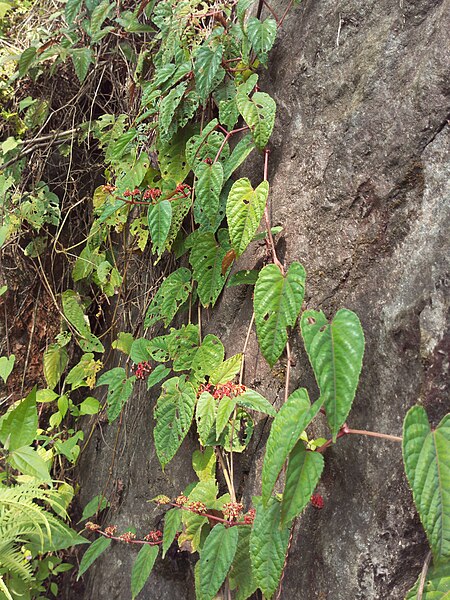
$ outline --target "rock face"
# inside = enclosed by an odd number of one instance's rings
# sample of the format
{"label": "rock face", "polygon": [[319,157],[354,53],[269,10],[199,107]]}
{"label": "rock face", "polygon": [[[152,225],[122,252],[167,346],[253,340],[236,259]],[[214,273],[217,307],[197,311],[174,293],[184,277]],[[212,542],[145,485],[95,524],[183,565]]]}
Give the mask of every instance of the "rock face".
{"label": "rock face", "polygon": [[[450,275],[448,261],[449,202],[450,84],[447,71],[450,57],[450,0],[304,0],[286,19],[260,87],[274,96],[279,109],[272,142],[269,171],[272,225],[283,225],[277,251],[286,264],[299,259],[308,271],[306,305],[331,315],[344,306],[359,313],[366,336],[366,352],[360,386],[348,423],[354,428],[400,434],[404,414],[415,402],[422,402],[435,425],[448,408],[448,312]],[[326,502],[322,511],[308,508],[296,527],[280,597],[284,600],[311,598],[322,600],[402,600],[419,573],[428,550],[404,475],[399,443],[349,435],[326,453],[326,469],[319,488]],[[152,444],[152,399],[142,391],[130,400],[119,432],[114,426],[96,430],[80,465],[82,493],[86,501],[105,488],[116,490],[109,522],[153,529],[160,512],[145,502],[158,493],[176,494],[195,477],[191,470],[189,439],[163,475]],[[229,354],[242,348],[251,314],[251,291],[243,286],[227,290],[205,328],[221,336]],[[123,545],[107,553],[90,569],[84,598],[128,599],[130,568],[135,552]],[[192,562],[180,553],[157,567],[142,594],[142,599],[194,599]],[[280,404],[283,396],[283,368],[271,372],[258,352],[255,332],[251,332],[245,381]],[[247,501],[260,491],[261,445],[268,428],[261,422],[252,446],[238,467],[239,489]],[[296,360],[291,379],[291,389],[305,385],[314,399],[317,392],[296,332],[291,339]],[[244,255],[238,268],[254,268],[263,259],[263,247]],[[262,172],[261,158],[255,157],[245,173],[257,184]],[[287,4],[279,1],[275,8],[280,15]]]}

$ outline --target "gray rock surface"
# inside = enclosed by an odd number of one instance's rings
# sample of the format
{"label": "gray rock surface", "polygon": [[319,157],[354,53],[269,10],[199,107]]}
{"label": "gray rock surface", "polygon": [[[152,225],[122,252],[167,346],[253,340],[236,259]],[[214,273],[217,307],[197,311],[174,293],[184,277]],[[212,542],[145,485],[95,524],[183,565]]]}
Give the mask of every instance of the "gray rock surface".
{"label": "gray rock surface", "polygon": [[[415,402],[423,403],[435,425],[448,409],[448,313],[450,277],[448,259],[449,204],[450,84],[448,73],[450,38],[450,0],[305,0],[287,18],[260,86],[276,98],[278,110],[269,168],[272,225],[283,225],[277,251],[284,261],[300,260],[308,271],[306,305],[332,315],[342,306],[358,312],[366,334],[366,353],[359,391],[348,421],[353,428],[401,434],[403,415]],[[349,435],[326,453],[326,469],[319,488],[326,502],[322,512],[309,507],[297,525],[283,584],[281,599],[355,600],[402,599],[418,575],[428,550],[404,475],[400,444]],[[162,512],[145,502],[158,493],[176,494],[194,478],[190,465],[191,439],[184,444],[176,460],[162,474],[152,444],[152,399],[143,388],[130,399],[119,431],[105,424],[95,429],[80,469],[83,500],[87,501],[102,489],[115,490],[108,522],[151,530]],[[125,546],[115,546],[88,572],[85,599],[129,599],[130,566],[135,553]],[[226,291],[205,329],[222,337],[229,354],[241,350],[251,314],[251,292],[243,286]],[[157,566],[142,595],[142,600],[194,600],[192,563],[187,556],[178,554]],[[250,340],[245,381],[280,404],[283,399],[284,361],[271,370],[260,356],[253,331]],[[268,433],[263,421],[259,423],[251,449],[238,465],[238,487],[246,500],[260,492],[261,442]],[[306,386],[314,399],[317,391],[296,331],[291,339],[296,359],[290,387]],[[261,263],[265,248],[259,247],[243,256],[238,268],[252,268]],[[262,173],[261,157],[254,157],[245,172],[257,183]],[[278,2],[275,8],[280,15],[286,3]]]}

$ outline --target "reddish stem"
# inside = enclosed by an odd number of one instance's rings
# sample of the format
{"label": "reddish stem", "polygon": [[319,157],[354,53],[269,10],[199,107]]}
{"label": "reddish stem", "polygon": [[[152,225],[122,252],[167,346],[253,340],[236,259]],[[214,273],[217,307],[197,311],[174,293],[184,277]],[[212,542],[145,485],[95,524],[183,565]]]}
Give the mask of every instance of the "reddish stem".
{"label": "reddish stem", "polygon": [[219,522],[231,526],[248,525],[244,521],[240,522],[239,521],[235,522],[230,521],[207,513],[200,512],[193,510],[188,507],[177,504],[170,502],[169,505],[179,509],[185,510],[193,513],[198,514],[214,521]]}
{"label": "reddish stem", "polygon": [[135,539],[125,540],[118,536],[110,535],[100,529],[94,530],[104,537],[117,541],[127,543],[145,545],[149,545],[153,546],[162,544],[163,540],[158,541],[140,540]]}
{"label": "reddish stem", "polygon": [[[364,430],[360,430],[349,428],[345,422],[335,438],[338,439],[346,435],[351,434],[360,435],[379,438],[397,442],[402,442],[402,437],[394,436],[394,435]],[[316,451],[321,453],[333,443],[333,439],[330,439],[317,449]]]}

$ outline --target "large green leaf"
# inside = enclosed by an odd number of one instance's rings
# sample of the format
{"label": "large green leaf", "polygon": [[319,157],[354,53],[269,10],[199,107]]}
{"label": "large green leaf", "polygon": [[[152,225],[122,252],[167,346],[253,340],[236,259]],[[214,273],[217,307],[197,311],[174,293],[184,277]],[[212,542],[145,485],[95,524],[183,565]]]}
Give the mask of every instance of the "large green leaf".
{"label": "large green leaf", "polygon": [[35,59],[36,55],[36,47],[30,46],[23,51],[19,59],[18,64],[19,76],[22,77],[27,73],[29,68],[33,63]]}
{"label": "large green leaf", "polygon": [[262,354],[272,368],[281,355],[286,345],[287,339],[287,326],[293,327],[296,321],[302,305],[306,275],[304,268],[299,262],[293,262],[284,277],[277,265],[271,264],[264,267],[260,272],[255,286],[254,299],[254,306],[256,330]]}
{"label": "large green leaf", "polygon": [[163,99],[160,104],[159,111],[159,127],[163,133],[168,133],[174,114],[182,99],[187,87],[187,82],[182,82],[172,89]]}
{"label": "large green leaf", "polygon": [[215,50],[211,50],[207,45],[202,45],[196,52],[194,58],[194,72],[197,91],[202,102],[204,103],[211,91],[218,85],[225,75],[225,71],[221,66],[223,51],[223,47],[220,45],[215,48]]}
{"label": "large green leaf", "polygon": [[263,593],[265,598],[270,599],[278,587],[284,563],[288,545],[290,532],[288,527],[281,527],[281,503],[272,497],[267,507],[263,505],[260,498],[254,497],[254,505],[257,511],[250,538],[250,553],[255,581]]}
{"label": "large green leaf", "polygon": [[234,148],[230,156],[224,161],[223,168],[223,173],[224,181],[228,180],[233,173],[245,160],[255,148],[255,145],[251,136],[252,135],[246,134],[237,144]]}
{"label": "large green leaf", "polygon": [[[181,371],[190,369],[200,343],[198,325],[190,324],[182,326],[179,330],[171,329],[171,333],[167,336],[167,346],[169,355],[173,362],[172,367],[174,371]],[[156,360],[160,360],[156,357],[152,357]],[[151,341],[154,342],[156,338]]]}
{"label": "large green leaf", "polygon": [[172,207],[169,200],[159,200],[156,204],[148,206],[148,224],[153,246],[153,252],[160,257],[165,248],[165,244],[170,230],[172,215]]}
{"label": "large green leaf", "polygon": [[199,397],[196,408],[196,415],[197,429],[200,441],[200,442],[204,447],[215,423],[217,411],[216,401],[209,392],[203,392]]}
{"label": "large green leaf", "polygon": [[244,90],[240,88],[236,95],[236,102],[238,109],[244,120],[249,127],[256,145],[259,149],[263,149],[269,140],[272,132],[275,120],[276,105],[274,100],[266,93],[262,92],[255,92],[250,100]]}
{"label": "large green leaf", "polygon": [[229,248],[224,245],[219,243],[212,232],[204,232],[196,236],[194,245],[191,250],[189,259],[193,270],[193,275],[198,284],[198,294],[203,307],[214,306],[214,305],[225,283],[225,278],[222,274],[222,262]]}
{"label": "large green leaf", "polygon": [[251,596],[256,590],[258,586],[253,576],[250,554],[250,537],[252,528],[249,526],[237,526],[239,534],[238,544],[236,552],[229,575],[230,587],[231,590],[236,590],[236,600],[245,600]]}
{"label": "large green leaf", "polygon": [[65,6],[65,18],[68,25],[72,25],[74,23],[75,19],[79,12],[83,3],[83,0],[68,0]]}
{"label": "large green leaf", "polygon": [[133,564],[131,576],[131,585],[132,599],[134,600],[143,588],[150,575],[159,551],[159,546],[152,546],[147,544],[142,546]]}
{"label": "large green leaf", "polygon": [[156,424],[154,430],[154,437],[155,445],[158,457],[163,468],[174,457],[189,429],[192,421],[196,399],[196,395],[195,390],[191,383],[185,381],[185,377],[173,377],[163,383],[161,395],[158,399],[155,409],[155,413]]}
{"label": "large green leaf", "polygon": [[99,32],[104,21],[109,17],[109,13],[113,10],[114,4],[109,2],[109,0],[104,0],[98,4],[93,11],[91,16],[90,23],[91,34]]}
{"label": "large green leaf", "polygon": [[228,422],[236,406],[236,399],[226,396],[224,396],[220,401],[217,409],[216,426],[216,436],[218,440],[221,434]]}
{"label": "large green leaf", "polygon": [[301,329],[304,342],[325,406],[328,422],[332,432],[333,441],[346,419],[355,396],[361,370],[364,351],[364,334],[359,320],[356,314],[346,309],[341,309],[336,314],[330,326],[322,311],[318,312],[310,310],[304,312],[301,319]]}
{"label": "large green leaf", "polygon": [[181,529],[181,509],[173,508],[167,512],[164,517],[163,545],[162,546],[162,558],[164,558],[167,552],[174,540],[176,535]]}
{"label": "large green leaf", "polygon": [[225,383],[233,379],[240,371],[243,355],[240,353],[231,357],[225,361],[212,373],[210,377],[209,382],[216,386],[219,383]]}
{"label": "large green leaf", "polygon": [[7,459],[11,465],[25,475],[37,478],[39,480],[48,482],[52,480],[49,471],[49,465],[35,449],[29,446],[23,446],[10,453]]}
{"label": "large green leaf", "polygon": [[266,181],[261,182],[254,190],[249,179],[245,178],[241,178],[234,183],[228,196],[226,211],[230,234],[231,243],[237,257],[243,253],[252,239],[258,228],[265,208],[269,190],[269,183]]}
{"label": "large green leaf", "polygon": [[154,297],[147,311],[144,323],[144,327],[149,327],[161,319],[166,327],[167,327],[173,319],[181,305],[186,301],[192,288],[191,279],[191,272],[186,268],[179,268],[168,276],[162,283]]}
{"label": "large green leaf", "polygon": [[38,418],[36,406],[36,391],[34,388],[16,407],[6,413],[0,420],[0,441],[10,452],[15,450],[24,446],[29,446],[35,440],[38,424]]}
{"label": "large green leaf", "polygon": [[204,380],[208,376],[214,373],[218,366],[222,364],[224,356],[224,347],[220,340],[214,335],[208,334],[203,340],[194,357],[191,365],[192,377],[193,380],[198,383]]}
{"label": "large green leaf", "polygon": [[266,54],[272,47],[276,37],[277,29],[277,24],[275,20],[271,18],[266,18],[262,23],[257,17],[250,17],[247,22],[247,27],[246,31],[249,39],[252,44],[253,48],[258,56]]}
{"label": "large green leaf", "polygon": [[132,392],[135,379],[135,376],[128,378],[125,371],[122,367],[116,367],[102,374],[98,380],[96,386],[108,385],[107,405],[107,415],[110,423],[114,421],[119,415],[122,409]]}
{"label": "large green leaf", "polygon": [[81,307],[80,299],[77,293],[72,290],[67,290],[61,295],[62,301],[63,313],[68,320],[83,337],[88,338],[91,334],[89,321]]}
{"label": "large green leaf", "polygon": [[420,406],[414,406],[408,412],[404,420],[403,435],[403,455],[406,474],[412,489],[415,503],[430,543],[435,561],[450,559],[450,414],[446,415],[434,431],[431,428],[424,408]]}
{"label": "large green leaf", "polygon": [[93,563],[111,544],[112,540],[104,537],[100,537],[91,544],[84,554],[81,561],[78,573],[77,579],[79,579],[84,573]]}
{"label": "large green leaf", "polygon": [[294,391],[280,409],[273,422],[267,443],[262,472],[262,497],[264,504],[268,503],[280,472],[288,456],[297,442],[301,434],[309,424],[320,409],[322,402],[317,400],[311,407],[307,389],[301,388]]}
{"label": "large green leaf", "polygon": [[57,344],[50,344],[44,353],[43,360],[43,368],[44,374],[47,384],[50,389],[53,389],[59,381],[66,367],[68,360],[68,354],[65,347],[61,347]]}
{"label": "large green leaf", "polygon": [[195,170],[196,180],[194,208],[194,217],[196,222],[204,229],[215,231],[219,225],[218,219],[220,194],[223,184],[223,169],[221,163],[217,162],[212,164],[201,162]]}
{"label": "large green leaf", "polygon": [[254,390],[248,389],[242,394],[236,398],[237,405],[242,407],[266,414],[275,417],[277,413],[275,409],[268,400]]}
{"label": "large green leaf", "polygon": [[213,527],[207,538],[203,547],[200,558],[199,565],[200,593],[202,600],[213,600],[216,594],[219,590],[227,575],[235,555],[238,541],[238,531],[236,527],[226,527],[221,523]]}
{"label": "large green leaf", "polygon": [[93,57],[91,49],[86,47],[87,48],[77,48],[70,50],[70,56],[71,56],[75,72],[80,83],[82,83],[86,77],[89,71],[89,67],[93,60]]}
{"label": "large green leaf", "polygon": [[[446,562],[439,565],[433,566],[428,570],[423,591],[422,600],[450,600],[450,562]],[[408,593],[405,600],[418,600],[417,592],[418,592],[420,577],[412,589]]]}
{"label": "large green leaf", "polygon": [[324,460],[323,455],[317,452],[313,452],[307,451],[302,440],[299,440],[289,455],[289,459],[285,486],[283,494],[282,507],[282,525],[288,524],[301,513],[309,502],[312,494],[320,478],[324,464]]}
{"label": "large green leaf", "polygon": [[175,136],[169,141],[158,139],[158,157],[161,175],[164,180],[173,181],[177,184],[182,183],[189,172],[190,168],[186,160],[185,151],[186,141],[191,133],[187,127],[183,130],[179,130]]}

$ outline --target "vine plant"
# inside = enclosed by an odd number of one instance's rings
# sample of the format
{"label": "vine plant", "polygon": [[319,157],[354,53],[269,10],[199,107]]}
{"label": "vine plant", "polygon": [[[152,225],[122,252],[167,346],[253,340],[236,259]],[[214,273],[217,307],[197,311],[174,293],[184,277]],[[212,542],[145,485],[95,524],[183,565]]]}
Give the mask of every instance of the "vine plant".
{"label": "vine plant", "polygon": [[[86,528],[99,534],[82,557],[79,576],[115,541],[142,545],[132,570],[131,591],[134,599],[142,589],[161,550],[163,559],[173,542],[200,555],[194,572],[198,600],[220,597],[246,600],[259,588],[267,600],[281,593],[280,584],[296,520],[311,500],[319,509],[323,500],[314,492],[323,470],[325,449],[345,435],[363,434],[401,442],[401,437],[351,429],[346,422],[356,393],[364,355],[364,334],[357,314],[343,308],[329,321],[322,311],[302,310],[306,278],[305,268],[297,261],[284,266],[277,255],[274,237],[280,230],[271,226],[269,218],[268,144],[275,122],[276,102],[259,88],[257,68],[267,65],[267,57],[283,19],[264,0],[252,14],[252,0],[200,2],[194,0],[143,2],[135,9],[114,15],[114,2],[68,0],[65,6],[64,43],[24,50],[17,64],[21,76],[48,60],[63,61],[70,57],[80,82],[85,81],[101,40],[118,32],[151,35],[135,57],[131,91],[140,101],[135,114],[106,114],[78,128],[82,138],[93,134],[105,154],[105,184],[96,189],[93,199],[94,219],[85,244],[73,265],[72,278],[77,287],[61,293],[62,333],[44,355],[44,370],[49,389],[39,391],[41,401],[58,403],[50,425],[57,428],[69,410],[74,416],[97,413],[100,405],[91,395],[77,408],[68,394],[59,395],[54,392],[68,365],[67,341],[74,339],[84,355],[64,378],[64,388],[108,387],[106,406],[108,421],[115,422],[132,392],[136,380],[146,379],[148,389],[161,385],[155,408],[154,444],[162,469],[173,460],[192,425],[196,427],[200,448],[193,454],[193,466],[198,478],[175,498],[159,495],[154,501],[166,507],[163,532],[155,530],[141,539],[131,532],[118,534],[115,527],[88,522]],[[433,432],[423,408],[416,406],[409,411],[404,422],[403,447],[406,473],[433,552],[433,564],[407,598],[442,599],[449,582],[450,534],[450,422],[447,415]],[[147,331],[160,322],[167,330],[163,335],[140,337],[121,331],[112,347],[126,356],[121,365],[99,374],[104,347],[85,314],[87,298],[80,292],[95,284],[106,297],[113,297],[126,279],[111,242],[112,234],[127,230],[140,252],[150,245],[155,264],[172,254],[181,264],[163,280],[146,310],[144,325]],[[245,383],[245,360],[248,338],[241,353],[227,358],[220,339],[212,334],[201,337],[201,308],[214,307],[225,285],[254,285],[253,313],[248,332],[255,325],[260,351],[272,368],[286,351],[287,361],[284,401],[280,409]],[[234,455],[247,449],[258,413],[272,419],[263,462],[261,495],[245,508],[234,486]],[[312,404],[305,387],[290,392],[291,354],[288,335],[299,319],[301,335],[321,394]],[[264,239],[270,256],[262,270],[229,272],[253,241]],[[235,172],[255,150],[264,156],[263,180],[233,179]],[[305,431],[321,411],[326,415],[331,439],[310,439]],[[20,149],[10,141],[3,169],[21,158]],[[226,494],[218,488],[217,469],[221,470],[227,486]],[[5,238],[13,231],[15,220],[3,224]],[[78,439],[72,444],[70,458],[75,461],[78,454]],[[197,323],[193,317],[195,302],[199,305]],[[271,15],[261,18],[263,5]],[[96,510],[85,510],[86,519]],[[262,221],[266,231],[258,232]]]}

